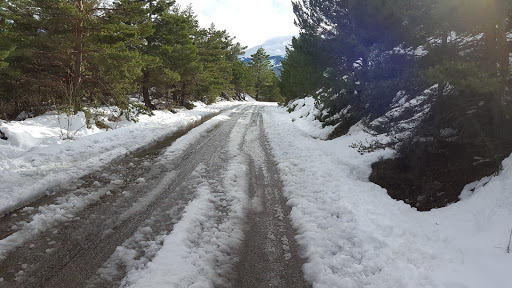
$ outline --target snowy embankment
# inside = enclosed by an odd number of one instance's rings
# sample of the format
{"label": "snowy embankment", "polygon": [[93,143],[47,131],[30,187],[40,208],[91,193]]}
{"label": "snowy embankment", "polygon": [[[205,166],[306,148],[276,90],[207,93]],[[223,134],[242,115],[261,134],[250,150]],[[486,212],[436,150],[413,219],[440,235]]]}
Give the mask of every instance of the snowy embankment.
{"label": "snowy embankment", "polygon": [[[175,114],[170,112],[156,111],[154,116],[141,116],[138,123],[126,121],[111,123],[107,122],[113,129],[106,131],[93,126],[90,130],[85,127],[85,118],[83,114],[74,115],[68,120],[65,116],[47,115],[25,120],[21,122],[10,122],[0,121],[0,130],[6,134],[9,140],[0,140],[0,216],[44,195],[52,188],[97,170],[113,160],[155,142],[169,134],[203,118],[235,105],[239,105],[244,102],[222,102],[208,106],[197,102],[194,110],[182,110]],[[74,140],[61,140],[62,134],[74,135]],[[66,129],[70,123],[70,130]]]}
{"label": "snowy embankment", "polygon": [[[318,287],[512,287],[512,278],[509,274],[512,266],[512,254],[507,254],[507,248],[510,244],[512,221],[512,156],[503,162],[504,169],[500,175],[467,186],[464,195],[471,194],[459,202],[430,212],[419,212],[402,202],[391,199],[383,188],[368,181],[372,163],[380,157],[391,157],[392,150],[382,150],[361,155],[352,144],[369,143],[377,139],[385,140],[384,136],[370,136],[356,124],[347,135],[331,141],[314,140],[311,135],[321,135],[322,131],[313,132],[311,127],[319,125],[303,120],[299,121],[294,117],[314,108],[301,102],[296,112],[290,114],[281,108],[268,108],[264,116],[264,122],[274,156],[279,164],[279,170],[288,204],[292,206],[292,223],[297,231],[297,240],[304,250],[305,263],[304,270],[306,279]],[[476,188],[472,194],[469,188]]]}
{"label": "snowy embankment", "polygon": [[291,121],[295,122],[295,126],[303,131],[312,137],[325,140],[333,131],[335,127],[331,126],[323,127],[323,123],[316,119],[322,114],[319,110],[315,108],[315,101],[312,97],[308,97],[303,99],[299,99],[295,101],[289,105],[294,110],[290,111]]}

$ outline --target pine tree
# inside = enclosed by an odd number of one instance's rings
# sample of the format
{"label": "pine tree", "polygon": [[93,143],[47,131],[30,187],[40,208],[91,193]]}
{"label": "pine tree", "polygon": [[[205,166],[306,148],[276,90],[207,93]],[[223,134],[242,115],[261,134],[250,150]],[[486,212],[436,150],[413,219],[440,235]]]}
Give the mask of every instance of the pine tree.
{"label": "pine tree", "polygon": [[[323,1],[311,0],[293,1],[294,11],[297,17],[296,23],[304,34],[322,39],[321,56],[315,58],[331,60],[321,73],[327,77],[316,90],[324,88],[324,107],[335,114],[349,105],[351,106],[352,122],[371,113],[367,108],[371,106],[369,102],[374,96],[375,86],[373,82],[376,74],[373,70],[378,66],[374,64],[381,62],[392,49],[403,43],[404,37],[410,37],[411,31],[403,24],[408,11],[413,5],[410,1],[400,0],[385,0],[339,1],[333,0]],[[382,103],[390,102],[394,96],[390,93]],[[381,81],[390,81],[386,78]]]}
{"label": "pine tree", "polygon": [[124,32],[116,22],[109,16],[112,9],[101,5],[99,1],[86,0],[80,1],[60,1],[26,0],[11,2],[4,11],[10,18],[11,27],[9,35],[13,48],[5,60],[10,66],[2,71],[0,95],[10,95],[6,107],[14,107],[13,114],[29,109],[49,110],[51,105],[70,113],[87,109],[88,106],[105,104],[116,105],[127,111],[131,105],[127,96],[133,89],[133,83],[140,73],[141,61],[137,51],[130,51],[120,35]]}
{"label": "pine tree", "polygon": [[84,78],[84,67],[90,50],[90,30],[96,25],[97,17],[94,13],[98,3],[94,1],[56,1],[35,0],[18,2],[9,6],[14,16],[12,20],[16,29],[18,44],[17,48],[9,62],[15,63],[17,72],[11,71],[15,85],[22,83],[30,83],[38,89],[38,95],[44,94],[56,103],[65,104],[68,109],[76,110],[80,109],[80,99],[84,95],[82,87]]}
{"label": "pine tree", "polygon": [[[456,185],[481,178],[482,174],[460,177],[460,170],[452,168],[475,165],[474,156],[489,159],[485,164],[478,164],[491,172],[496,172],[502,159],[512,151],[512,117],[510,85],[510,44],[506,34],[511,33],[512,2],[508,0],[484,1],[454,0],[418,0],[414,1],[398,0],[304,0],[292,2],[297,19],[296,23],[303,35],[318,37],[324,49],[313,48],[316,43],[309,43],[303,48],[297,40],[283,65],[281,88],[288,98],[300,96],[300,91],[293,91],[295,78],[304,79],[302,89],[312,95],[314,85],[323,92],[318,100],[325,113],[338,124],[333,136],[343,135],[354,124],[362,119],[371,120],[388,111],[392,100],[399,90],[408,95],[418,95],[425,91],[438,91],[434,93],[426,92],[429,108],[419,118],[421,122],[410,135],[410,142],[403,143],[396,158],[388,161],[379,170],[387,188],[393,190],[407,183],[400,193],[407,199],[424,199],[415,204],[422,209],[430,209],[450,189],[458,190],[443,201],[455,201],[462,187]],[[305,82],[307,78],[299,66],[309,61],[308,48],[317,50],[318,54],[310,59],[331,59],[324,68],[312,73],[319,76],[322,69],[323,81]],[[451,157],[454,163],[422,163],[421,159],[429,159],[430,155],[437,160]],[[395,182],[389,177],[390,171],[399,179]],[[451,130],[449,137],[442,131]],[[461,182],[454,186],[454,179]]]}
{"label": "pine tree", "polygon": [[274,73],[272,68],[273,66],[269,58],[270,56],[266,53],[264,49],[260,47],[255,54],[251,55],[252,59],[250,64],[250,68],[252,73],[255,80],[254,86],[256,95],[255,96],[258,102],[260,97],[264,93],[266,85],[272,85],[272,73]]}
{"label": "pine tree", "polygon": [[25,57],[15,57],[16,51],[18,55],[22,45],[21,33],[16,28],[13,21],[20,17],[19,10],[30,10],[25,0],[14,5],[3,0],[0,4],[0,105],[2,108],[0,112],[0,118],[9,119],[16,117],[26,105],[24,100],[27,99],[22,96],[16,88],[21,80],[20,70],[20,66],[14,65],[13,58],[23,59]]}
{"label": "pine tree", "polygon": [[237,42],[232,45],[229,49],[229,52],[226,59],[231,65],[231,71],[232,75],[231,84],[233,88],[234,98],[238,100],[244,100],[242,94],[246,93],[247,94],[252,93],[253,82],[251,77],[248,65],[240,60],[239,57],[245,53],[246,46],[242,46],[241,44]]}
{"label": "pine tree", "polygon": [[163,66],[177,74],[177,81],[170,81],[162,82],[166,87],[166,95],[172,95],[173,103],[183,106],[191,95],[190,89],[194,81],[198,76],[202,68],[199,62],[199,56],[197,47],[193,44],[192,36],[198,28],[198,23],[190,8],[181,11],[177,8],[173,9],[172,13],[166,15],[155,27],[160,37],[162,43],[171,48],[169,52],[163,59]]}
{"label": "pine tree", "polygon": [[213,24],[207,29],[202,29],[199,31],[196,44],[199,50],[200,62],[203,66],[203,70],[197,82],[198,89],[196,92],[196,97],[204,97],[205,102],[214,102],[221,92],[229,93],[233,90],[232,79],[232,66],[229,60],[234,59],[231,55],[231,49],[233,45],[233,38],[229,36],[225,30],[216,30]]}
{"label": "pine tree", "polygon": [[239,60],[237,60],[232,62],[232,66],[233,76],[232,83],[234,87],[236,97],[241,100],[241,96],[245,93],[247,94],[251,94],[255,93],[254,88],[254,78],[251,72],[249,65]]}
{"label": "pine tree", "polygon": [[280,92],[278,79],[274,71],[271,71],[270,75],[270,79],[268,83],[268,84],[263,87],[262,95],[265,101],[270,102],[278,102],[282,103],[286,100],[281,96],[281,92]]}
{"label": "pine tree", "polygon": [[[415,17],[421,21],[416,22],[418,34],[423,35],[423,45],[429,53],[419,61],[425,70],[426,81],[431,85],[438,84],[437,93],[433,102],[430,115],[422,132],[435,139],[442,140],[440,132],[444,127],[451,127],[462,132],[460,140],[464,141],[476,137],[493,137],[487,133],[493,130],[495,135],[503,134],[503,125],[506,121],[506,104],[502,101],[506,98],[507,84],[509,76],[508,44],[503,31],[508,28],[505,24],[510,7],[506,1],[466,1],[462,0],[444,1],[423,1],[429,4],[421,17]],[[477,133],[477,130],[488,131],[485,133]],[[447,87],[451,88],[448,93]]]}
{"label": "pine tree", "polygon": [[167,58],[173,49],[161,41],[164,35],[158,33],[155,27],[162,23],[169,14],[175,1],[165,0],[119,0],[114,3],[116,17],[120,18],[123,24],[129,27],[134,27],[135,40],[139,40],[131,43],[142,56],[143,66],[141,70],[142,76],[139,83],[142,92],[144,103],[149,109],[156,109],[156,107],[152,102],[152,96],[150,91],[158,85],[161,91],[169,88],[167,82],[172,83],[179,80],[179,76],[165,66],[163,58]]}
{"label": "pine tree", "polygon": [[15,47],[12,40],[13,36],[11,33],[11,25],[9,17],[7,7],[8,9],[8,2],[0,2],[0,69],[7,66],[9,64],[5,60],[14,49]]}
{"label": "pine tree", "polygon": [[292,48],[287,47],[285,60],[281,61],[282,67],[279,84],[281,93],[286,100],[289,101],[297,98],[301,98],[310,95],[315,96],[316,92],[324,85],[324,73],[328,68],[329,60],[324,52],[324,43],[320,37],[313,35],[303,33],[297,38],[292,38]]}

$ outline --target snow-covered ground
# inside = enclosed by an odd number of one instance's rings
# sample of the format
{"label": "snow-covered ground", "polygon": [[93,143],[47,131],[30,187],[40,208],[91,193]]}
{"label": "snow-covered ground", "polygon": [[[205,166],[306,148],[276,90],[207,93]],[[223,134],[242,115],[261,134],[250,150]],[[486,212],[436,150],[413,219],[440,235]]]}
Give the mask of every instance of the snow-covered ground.
{"label": "snow-covered ground", "polygon": [[290,111],[291,121],[295,122],[295,126],[306,133],[311,137],[320,139],[325,140],[333,131],[335,127],[331,126],[323,127],[323,123],[316,119],[322,114],[315,106],[315,101],[312,97],[308,97],[303,99],[299,99],[295,101],[288,106],[294,110]]}
{"label": "snow-covered ground", "polygon": [[[128,287],[229,287],[229,283],[220,275],[231,274],[237,258],[232,252],[238,248],[243,239],[242,227],[248,201],[247,188],[247,167],[240,149],[244,137],[246,126],[252,115],[253,108],[249,113],[245,113],[237,122],[231,133],[227,150],[230,159],[220,183],[205,175],[205,167],[200,165],[191,176],[190,185],[196,187],[197,197],[185,208],[185,212],[182,218],[167,237],[161,250],[157,252],[155,258],[143,269],[135,272],[125,278]],[[184,142],[191,142],[190,138],[201,133],[199,127],[184,137]],[[215,191],[215,187],[219,188],[225,191]],[[219,210],[216,206],[225,207]]]}
{"label": "snow-covered ground", "polygon": [[[504,170],[498,175],[467,186],[462,200],[447,207],[426,212],[419,212],[404,203],[391,199],[383,188],[368,181],[371,170],[370,165],[381,157],[392,157],[393,150],[381,150],[362,155],[356,150],[359,144],[388,140],[383,136],[372,136],[356,124],[348,135],[329,141],[320,140],[332,130],[323,127],[313,117],[317,113],[310,98],[296,103],[297,110],[290,114],[284,108],[266,107],[264,113],[264,124],[271,151],[278,165],[288,203],[292,207],[291,220],[297,232],[296,239],[303,250],[305,278],[316,287],[468,287],[512,287],[512,278],[508,275],[512,266],[512,255],[506,251],[510,243],[512,224],[512,156],[503,161]],[[181,111],[177,114],[158,111],[154,117],[142,116],[139,123],[121,122],[114,130],[80,129],[73,140],[60,140],[61,130],[56,116],[43,116],[21,122],[0,122],[0,128],[10,139],[0,141],[0,214],[10,210],[45,194],[48,188],[94,171],[114,159],[146,145],[204,116],[239,103],[235,102],[225,102],[210,106],[201,106],[191,111]],[[214,236],[198,232],[197,225],[209,224],[210,206],[218,204],[206,181],[200,177],[205,167],[198,166],[190,182],[197,188],[198,197],[187,205],[183,217],[175,224],[175,230],[165,237],[164,244],[151,263],[128,275],[126,281],[140,287],[158,286],[173,287],[211,287],[215,281],[209,256],[225,252],[242,240],[243,235],[229,233],[219,228]],[[227,149],[230,160],[228,169],[222,180],[233,199],[228,226],[238,226],[245,201],[243,175],[245,168],[236,148],[240,145],[243,123],[249,120],[244,115],[231,134],[231,144]],[[174,144],[173,150],[163,156],[171,158],[195,139],[229,115],[220,115],[207,125],[200,126]],[[82,127],[84,119],[80,115],[73,120],[73,132]],[[192,250],[186,243],[205,243],[201,249]]]}
{"label": "snow-covered ground", "polygon": [[[311,100],[296,102],[298,110],[290,114],[282,108],[266,108],[264,123],[273,153],[277,161],[286,196],[292,209],[291,220],[297,231],[297,239],[304,251],[304,270],[306,279],[316,287],[475,287],[512,287],[512,279],[508,276],[512,261],[512,254],[507,253],[512,225],[512,196],[506,188],[512,184],[512,157],[504,161],[504,171],[498,176],[468,185],[464,195],[472,194],[455,204],[428,212],[419,212],[402,202],[397,202],[389,197],[384,189],[368,181],[371,170],[370,165],[380,157],[390,157],[394,151],[384,150],[362,155],[357,151],[357,143],[370,143],[375,140],[385,141],[386,137],[369,135],[357,125],[353,127],[348,135],[332,141],[314,139],[328,132],[316,123],[310,114],[315,112]],[[167,267],[179,259],[180,267],[194,267],[193,279],[187,277],[186,283],[200,287],[210,287],[212,283],[204,280],[212,272],[202,266],[207,258],[203,253],[212,248],[208,245],[195,256],[175,258],[177,245],[174,241],[178,232],[169,235],[169,244],[156,255],[155,264],[150,264],[142,272],[137,286],[143,287],[145,283],[174,283],[176,288],[181,285],[169,280],[180,278],[172,272],[165,273]],[[203,214],[191,206],[184,223],[191,217]],[[189,227],[190,231],[184,235],[194,235],[196,230]],[[223,239],[225,245],[231,242],[227,239]],[[181,275],[191,275],[182,271]]]}
{"label": "snow-covered ground", "polygon": [[[175,114],[167,111],[155,111],[155,116],[140,116],[137,124],[126,120],[118,122],[105,122],[114,129],[107,131],[94,126],[90,129],[85,128],[85,118],[83,112],[68,119],[65,115],[47,115],[29,119],[21,122],[10,122],[0,121],[0,130],[6,134],[9,140],[0,140],[0,215],[15,209],[48,193],[50,188],[66,183],[71,180],[95,171],[113,160],[154,142],[173,132],[190,124],[200,120],[204,117],[245,102],[229,102],[225,101],[208,106],[198,102],[194,110],[182,110]],[[62,134],[74,136],[74,140],[62,140]]]}
{"label": "snow-covered ground", "polygon": [[[512,287],[510,272],[512,265],[512,254],[507,254],[506,250],[510,243],[512,224],[512,156],[503,162],[504,169],[499,176],[466,186],[464,200],[444,208],[426,212],[419,212],[402,202],[398,202],[390,198],[384,189],[368,181],[371,170],[370,165],[380,157],[392,156],[390,149],[361,155],[353,144],[370,142],[381,137],[368,135],[357,125],[352,128],[349,135],[330,141],[323,141],[312,138],[312,127],[320,127],[312,121],[299,121],[293,118],[301,114],[308,115],[313,109],[310,101],[302,101],[298,111],[290,114],[283,109],[268,108],[264,120],[274,155],[278,163],[286,195],[292,208],[292,223],[298,232],[297,238],[304,250],[307,263],[304,267],[306,278],[318,287]],[[476,188],[473,194],[469,188]]]}

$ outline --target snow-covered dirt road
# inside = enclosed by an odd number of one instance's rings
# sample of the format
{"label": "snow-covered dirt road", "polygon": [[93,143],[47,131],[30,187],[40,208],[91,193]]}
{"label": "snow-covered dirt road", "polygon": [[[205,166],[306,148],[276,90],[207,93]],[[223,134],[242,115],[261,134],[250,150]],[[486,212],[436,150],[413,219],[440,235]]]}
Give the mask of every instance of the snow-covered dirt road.
{"label": "snow-covered dirt road", "polygon": [[269,152],[262,119],[262,105],[243,105],[223,113],[193,129],[189,127],[175,133],[157,144],[116,160],[96,172],[74,180],[44,197],[0,218],[0,287],[189,287],[193,285],[200,287],[308,287],[302,272],[303,263],[289,218],[290,209],[281,193],[282,185],[276,165]]}
{"label": "snow-covered dirt road", "polygon": [[142,116],[139,123],[111,123],[117,127],[109,132],[82,129],[74,141],[63,141],[58,137],[60,129],[55,124],[57,115],[49,114],[22,122],[0,122],[0,126],[10,139],[0,141],[0,216],[0,251],[0,287],[252,287],[379,288],[510,287],[512,202],[512,156],[503,161],[503,171],[466,186],[459,202],[428,212],[421,212],[400,201],[393,200],[384,189],[368,180],[372,164],[381,157],[393,157],[391,148],[365,152],[363,148],[373,143],[389,141],[389,135],[372,135],[363,125],[355,124],[346,135],[333,140],[323,141],[333,128],[320,124],[314,98],[298,99],[285,108],[269,103],[225,102],[176,113],[156,111],[154,117]]}

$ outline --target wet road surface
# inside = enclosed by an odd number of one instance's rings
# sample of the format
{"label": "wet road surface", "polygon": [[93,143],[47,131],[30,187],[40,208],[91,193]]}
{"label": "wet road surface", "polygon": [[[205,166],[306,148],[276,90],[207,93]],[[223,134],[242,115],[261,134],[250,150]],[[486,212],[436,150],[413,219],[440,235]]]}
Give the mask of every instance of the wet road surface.
{"label": "wet road surface", "polygon": [[[247,166],[245,218],[240,228],[244,236],[242,243],[229,251],[234,267],[218,267],[219,274],[223,281],[212,282],[212,286],[221,287],[311,287],[303,279],[302,267],[304,260],[300,258],[300,250],[294,239],[295,233],[289,221],[290,210],[281,192],[282,186],[276,166],[268,147],[261,114],[263,106],[245,106],[234,109],[227,120],[221,122],[210,129],[178,155],[167,157],[164,151],[172,149],[174,141],[202,122],[197,123],[174,134],[153,146],[139,151],[125,158],[116,160],[100,170],[66,185],[52,190],[49,195],[0,218],[0,287],[115,287],[129,285],[124,279],[130,272],[144,268],[163,244],[165,237],[171,233],[175,224],[179,222],[187,205],[196,197],[194,187],[187,184],[193,172],[202,164],[207,176],[213,183],[224,174],[229,156],[227,152],[231,134],[236,125],[244,125],[242,139],[238,149]],[[222,198],[222,186],[211,192]],[[133,254],[129,261],[124,258],[123,250]],[[249,121],[238,121],[245,116]]]}

